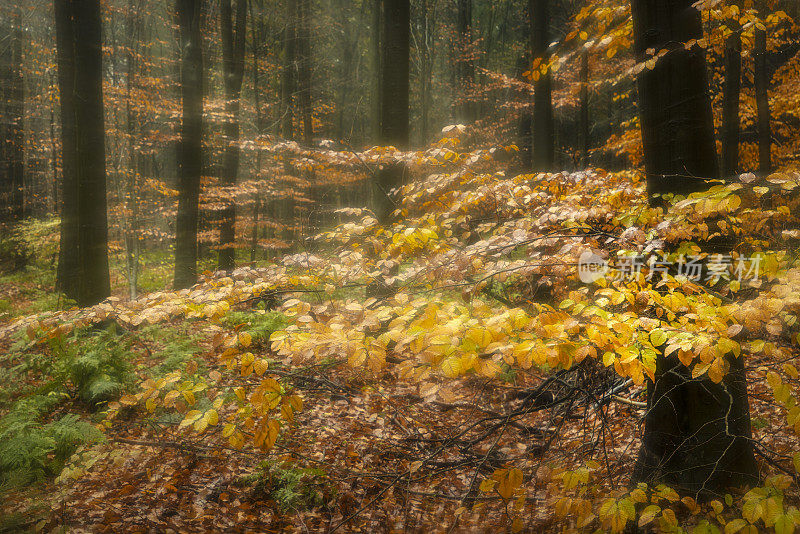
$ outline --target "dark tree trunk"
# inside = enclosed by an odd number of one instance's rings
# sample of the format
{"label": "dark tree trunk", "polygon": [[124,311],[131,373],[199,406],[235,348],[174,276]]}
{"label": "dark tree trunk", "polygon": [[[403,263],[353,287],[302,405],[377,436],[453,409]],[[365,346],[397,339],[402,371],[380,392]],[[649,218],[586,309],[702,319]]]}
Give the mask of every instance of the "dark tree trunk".
{"label": "dark tree trunk", "polygon": [[645,0],[632,0],[634,31],[634,45],[637,61],[644,62],[649,59],[648,49],[659,51],[666,48],[670,52],[655,63],[644,68],[638,78],[639,109],[643,140],[648,193],[652,204],[662,204],[663,201],[652,196],[668,193],[685,194],[704,189],[707,179],[718,177],[718,168],[704,52],[698,45],[687,51],[682,43],[703,37],[700,14],[692,6],[693,0],[667,0],[656,2]]}
{"label": "dark tree trunk", "polygon": [[641,447],[632,478],[633,482],[664,483],[689,493],[719,492],[728,488],[743,486],[757,482],[758,474],[751,443],[752,436],[746,378],[743,356],[726,358],[731,367],[721,384],[715,384],[705,375],[692,380],[691,373],[673,354],[667,357],[658,356],[655,383],[648,383],[648,404]]}
{"label": "dark tree trunk", "polygon": [[296,48],[297,56],[297,75],[299,94],[299,104],[303,126],[303,141],[307,146],[311,146],[313,142],[313,132],[311,86],[311,57],[310,34],[310,0],[297,0],[297,35]]}
{"label": "dark tree trunk", "polygon": [[63,194],[61,216],[61,237],[57,286],[80,306],[94,305],[110,295],[107,246],[108,240],[102,75],[102,37],[100,0],[55,0],[55,10],[62,130]]}
{"label": "dark tree trunk", "polygon": [[256,261],[256,255],[258,247],[259,229],[259,218],[261,206],[261,200],[260,193],[256,192],[253,211],[253,225],[250,252],[250,262],[253,263]]}
{"label": "dark tree trunk", "polygon": [[[648,385],[648,403],[640,452],[632,478],[633,482],[666,483],[686,492],[706,493],[755,482],[758,477],[752,446],[746,379],[742,357],[726,356],[730,369],[721,384],[715,384],[705,374],[693,380],[690,372],[673,353],[670,357],[659,356],[656,363],[655,382]],[[639,101],[649,193],[686,193],[705,187],[704,178],[717,177],[717,163],[703,51],[696,47],[687,52],[682,43],[702,36],[700,15],[692,6],[694,0],[666,0],[659,2],[632,0],[636,51],[639,61],[644,61],[647,48],[671,50],[651,70],[645,69],[639,79]]]}
{"label": "dark tree trunk", "polygon": [[174,287],[178,289],[190,287],[197,282],[197,258],[198,250],[197,239],[199,208],[200,179],[202,171],[202,135],[203,89],[202,26],[203,4],[202,0],[177,0],[176,6],[180,31],[181,65],[182,120],[181,137],[178,152],[178,185],[179,199],[176,225],[175,268]]}
{"label": "dark tree trunk", "polygon": [[768,91],[770,80],[767,62],[767,35],[765,30],[757,29],[755,33],[755,42],[754,59],[755,63],[754,76],[756,99],[759,148],[759,169],[761,174],[766,175],[772,171],[771,158],[771,122]]}
{"label": "dark tree trunk", "polygon": [[23,131],[24,103],[24,83],[22,65],[22,50],[24,35],[22,25],[20,4],[18,3],[13,13],[14,19],[9,26],[4,27],[4,35],[10,36],[10,43],[5,48],[2,58],[2,71],[0,81],[1,110],[0,123],[0,192],[2,196],[0,207],[0,222],[17,222],[24,217],[24,138]]}
{"label": "dark tree trunk", "polygon": [[290,140],[294,138],[293,109],[293,99],[296,75],[295,68],[296,53],[295,49],[296,43],[296,19],[297,15],[296,0],[287,0],[287,20],[283,38],[283,61],[281,77],[281,92],[282,108],[281,127],[283,139]]}
{"label": "dark tree trunk", "polygon": [[458,104],[456,108],[456,120],[461,123],[475,121],[474,103],[470,94],[475,82],[475,65],[472,56],[472,0],[457,0],[457,31],[456,76],[458,96]]}
{"label": "dark tree trunk", "polygon": [[371,101],[371,113],[372,117],[371,124],[371,131],[372,137],[375,142],[380,138],[380,129],[381,121],[380,117],[382,100],[381,96],[382,79],[381,58],[382,4],[382,0],[373,0],[372,9],[370,44],[370,51],[371,71],[373,76]]}
{"label": "dark tree trunk", "polygon": [[586,168],[589,162],[589,154],[591,141],[590,136],[590,120],[589,97],[589,64],[588,51],[584,50],[581,55],[581,60],[580,81],[581,85],[580,90],[580,124],[581,140],[582,144],[581,149],[581,167]]}
{"label": "dark tree trunk", "polygon": [[725,79],[723,93],[722,155],[722,177],[730,177],[738,174],[740,123],[739,112],[739,106],[741,87],[741,54],[742,50],[740,33],[734,32],[726,39],[725,48]]}
{"label": "dark tree trunk", "polygon": [[[409,144],[409,75],[410,53],[410,0],[383,0],[383,25],[382,64],[391,67],[382,69],[381,76],[381,115],[379,144],[386,146],[394,146],[400,149],[407,149]],[[374,197],[378,219],[383,223],[390,222],[392,212],[399,204],[399,199],[390,195],[391,190],[401,186],[404,180],[405,168],[400,164],[388,164],[378,172]]]}
{"label": "dark tree trunk", "polygon": [[[519,151],[521,170],[526,171],[530,170],[532,166],[532,128],[532,115],[529,110],[524,108],[521,112],[517,129],[517,143]],[[518,57],[515,78],[523,84],[528,83],[522,74],[530,69],[530,65],[529,54],[524,54],[519,59]],[[528,91],[513,89],[520,102],[526,102],[530,101],[530,95]]]}
{"label": "dark tree trunk", "polygon": [[[534,171],[552,171],[555,157],[555,144],[554,121],[552,103],[552,76],[550,70],[534,81],[534,103],[532,129],[532,165]],[[541,60],[541,65],[546,64],[549,60],[548,48],[549,44],[548,35],[549,16],[548,11],[548,0],[529,0],[529,12],[531,28],[531,50],[534,61]]]}
{"label": "dark tree trunk", "polygon": [[221,185],[228,188],[224,195],[225,206],[221,214],[220,229],[220,245],[218,266],[220,270],[231,271],[235,265],[235,231],[236,215],[235,194],[233,190],[236,184],[238,174],[240,151],[239,145],[240,129],[239,121],[240,99],[244,71],[246,34],[247,0],[237,0],[235,26],[233,18],[232,0],[221,0],[221,32],[223,47],[223,65],[226,100],[226,121],[224,127],[224,138],[227,146],[224,158]]}

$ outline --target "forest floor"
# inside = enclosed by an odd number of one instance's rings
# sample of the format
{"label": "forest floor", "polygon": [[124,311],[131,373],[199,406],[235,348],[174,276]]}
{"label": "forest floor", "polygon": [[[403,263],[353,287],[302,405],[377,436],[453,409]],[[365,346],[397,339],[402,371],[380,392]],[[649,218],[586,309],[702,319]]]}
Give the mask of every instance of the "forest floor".
{"label": "forest floor", "polygon": [[[329,289],[301,289],[313,277],[273,263],[241,268],[230,275],[208,275],[192,291],[167,292],[168,268],[153,254],[146,294],[127,302],[120,263],[113,260],[114,298],[90,309],[70,310],[52,294],[55,223],[30,222],[22,233],[34,252],[28,268],[0,279],[5,314],[0,325],[0,531],[141,532],[526,532],[622,528],[631,520],[646,524],[656,514],[622,512],[624,506],[658,504],[660,525],[703,525],[707,516],[724,526],[740,520],[740,508],[717,511],[754,495],[721,495],[701,510],[696,501],[659,486],[637,495],[628,482],[638,451],[646,402],[641,367],[624,367],[598,353],[573,364],[574,351],[609,342],[612,322],[621,335],[632,329],[643,350],[666,344],[651,337],[659,292],[630,283],[592,293],[574,284],[553,291],[548,298],[558,306],[526,301],[557,348],[532,366],[530,350],[491,361],[478,355],[494,336],[513,343],[527,325],[487,332],[492,319],[534,320],[511,306],[491,308],[480,299],[446,287],[434,299],[423,286],[412,306],[405,295],[369,299],[370,287],[343,284]],[[580,234],[564,221],[576,205],[600,211],[597,191],[609,191],[607,213],[617,213],[624,194],[584,175],[573,178],[578,195],[570,193],[562,178],[523,198],[532,204],[551,194],[554,205],[507,223],[487,222],[481,259],[445,256],[470,252],[470,230],[446,243],[426,228],[428,218],[383,239],[413,259],[404,267],[416,277],[415,265],[424,263],[432,280],[442,276],[436,254],[442,253],[458,271],[476,270],[462,286],[484,276],[492,251],[499,250],[493,273],[507,272],[510,261],[531,261],[523,267],[534,269],[494,298],[502,302],[573,261],[575,238],[608,243],[609,229]],[[777,370],[796,388],[796,352],[795,315],[781,315],[787,330],[770,329],[770,342],[740,340],[750,353],[746,361],[757,460],[771,487],[763,491],[781,491],[781,507],[800,502],[791,456],[798,442],[784,415],[792,389],[782,386]],[[690,316],[682,325],[701,338],[718,315],[728,343],[742,328],[728,329],[731,314],[709,293],[678,286],[660,305]],[[796,270],[775,278],[768,301],[747,290],[727,299],[750,324],[776,326],[764,303],[794,310]],[[331,341],[345,327],[364,340],[367,332],[404,330],[391,350],[362,353]],[[428,339],[450,323],[462,340],[455,371],[446,358],[430,356],[454,338]],[[647,214],[641,203],[614,217],[660,224],[661,213]],[[583,340],[577,325],[588,303],[609,319],[587,323]],[[251,412],[267,405],[270,426],[262,431]],[[743,512],[755,522],[770,520],[766,506]],[[320,350],[304,348],[316,331],[321,336]],[[296,335],[295,346],[279,348],[288,331]],[[669,334],[684,344],[686,332],[673,328]],[[603,340],[590,328],[609,327]],[[417,350],[419,361],[397,357]],[[345,251],[339,259],[345,267],[353,254]],[[360,239],[362,228],[343,225]],[[514,252],[523,246],[540,247],[534,251]],[[469,183],[464,196],[475,199]],[[409,380],[410,369],[423,378]]]}
{"label": "forest floor", "polygon": [[[253,351],[274,363],[271,372],[281,374],[302,392],[305,406],[295,417],[295,426],[270,455],[230,449],[221,437],[186,439],[175,421],[155,421],[131,410],[104,430],[105,440],[78,450],[59,477],[7,493],[4,503],[7,524],[2,528],[31,527],[48,531],[61,526],[77,532],[193,531],[328,532],[335,530],[372,532],[445,531],[496,531],[520,516],[529,530],[542,531],[553,521],[545,487],[526,496],[506,512],[502,498],[478,492],[478,485],[496,469],[511,464],[534,473],[554,464],[578,468],[588,449],[600,447],[614,459],[603,471],[610,488],[623,486],[636,452],[635,425],[615,424],[611,433],[600,435],[599,415],[621,422],[635,421],[639,408],[623,403],[611,403],[600,411],[572,400],[568,409],[553,400],[569,387],[537,388],[547,376],[509,376],[505,382],[473,378],[449,382],[436,392],[422,392],[388,372],[378,378],[357,378],[330,365],[298,367],[282,362],[262,344]],[[109,330],[82,334],[76,344],[94,336],[131,348],[122,353],[137,379],[156,378],[179,365],[213,369],[219,364],[210,343],[221,325],[196,319],[188,328],[182,323],[147,328],[142,332]],[[67,396],[43,418],[50,423],[72,413],[87,421],[98,420],[90,405]],[[12,357],[3,358],[3,370],[17,382],[26,363],[19,353],[4,346]],[[28,372],[24,391],[42,390],[44,376]],[[608,379],[602,371],[585,366],[583,381]],[[429,457],[425,470],[411,471],[408,464]],[[190,345],[176,350],[174,340],[190,338]],[[59,358],[45,346],[39,348],[47,358]],[[239,312],[238,319],[261,313],[250,310]]]}
{"label": "forest floor", "polygon": [[[334,532],[502,532],[516,520],[525,531],[540,532],[560,529],[553,516],[555,490],[548,485],[550,469],[580,470],[587,456],[603,456],[609,462],[597,466],[595,491],[612,493],[625,488],[637,454],[644,393],[641,388],[622,388],[620,397],[591,398],[591,390],[607,390],[610,374],[590,360],[563,376],[562,384],[548,384],[549,372],[509,375],[502,381],[472,378],[449,381],[436,391],[422,391],[388,371],[378,378],[355,377],[333,365],[295,366],[273,354],[264,343],[255,343],[251,350],[271,362],[271,369],[302,391],[305,407],[295,415],[295,425],[269,454],[229,448],[222,436],[187,438],[175,420],[153,418],[131,408],[104,430],[104,439],[79,447],[57,479],[44,477],[32,485],[7,491],[3,506],[3,531],[33,529],[47,532],[64,526],[69,532]],[[161,376],[180,366],[210,370],[220,365],[210,342],[226,324],[198,319],[130,330],[109,326],[80,334],[66,343],[112,343],[125,349],[114,354],[127,359],[127,384]],[[33,372],[31,360],[6,345],[2,365],[6,386],[22,394],[47,390],[46,375]],[[478,491],[479,483],[507,464],[533,474],[534,481],[515,503],[508,504],[499,496]],[[790,435],[765,431],[767,421],[779,416],[762,379],[751,382],[752,411],[759,441],[771,448],[785,448]],[[71,413],[86,421],[98,421],[97,409],[70,394],[50,408],[42,421],[53,422]],[[235,321],[272,316],[263,310],[239,309]],[[38,347],[45,357],[59,359],[47,346]],[[425,469],[414,470],[414,462],[425,459]]]}

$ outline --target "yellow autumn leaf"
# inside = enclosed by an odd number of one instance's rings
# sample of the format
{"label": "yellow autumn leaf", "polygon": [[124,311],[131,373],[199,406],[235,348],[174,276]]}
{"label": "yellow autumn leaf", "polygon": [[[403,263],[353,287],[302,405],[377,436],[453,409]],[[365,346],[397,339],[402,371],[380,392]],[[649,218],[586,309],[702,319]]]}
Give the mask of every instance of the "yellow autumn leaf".
{"label": "yellow autumn leaf", "polygon": [[238,341],[241,346],[245,348],[249,347],[252,343],[252,339],[251,335],[247,332],[239,332],[238,337]]}
{"label": "yellow autumn leaf", "polygon": [[192,410],[187,412],[184,418],[179,425],[180,429],[181,428],[192,425],[202,416],[202,412],[198,410]]}
{"label": "yellow autumn leaf", "polygon": [[450,378],[455,378],[462,374],[463,369],[461,359],[459,356],[451,356],[442,361],[442,370],[445,375]]}

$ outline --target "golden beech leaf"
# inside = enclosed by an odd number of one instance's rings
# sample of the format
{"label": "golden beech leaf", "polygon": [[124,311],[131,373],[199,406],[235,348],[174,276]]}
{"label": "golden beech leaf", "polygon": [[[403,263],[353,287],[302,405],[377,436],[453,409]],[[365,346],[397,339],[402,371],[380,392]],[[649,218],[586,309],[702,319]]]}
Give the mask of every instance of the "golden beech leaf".
{"label": "golden beech leaf", "polygon": [[202,433],[208,426],[208,420],[206,417],[202,417],[197,420],[196,420],[194,424],[194,428],[197,433]]}
{"label": "golden beech leaf", "polygon": [[678,354],[678,358],[681,363],[686,367],[690,367],[694,359],[694,354],[690,351],[679,350]]}
{"label": "golden beech leaf", "polygon": [[658,347],[664,344],[667,340],[667,334],[663,330],[659,329],[654,329],[650,334],[650,341],[654,347]]}
{"label": "golden beech leaf", "polygon": [[256,428],[253,440],[255,447],[259,448],[263,448],[267,437],[268,431],[268,426],[266,420],[262,420]]}
{"label": "golden beech leaf", "polygon": [[523,479],[523,474],[521,470],[517,468],[513,468],[508,471],[508,475],[509,481],[513,488],[515,489],[521,486]]}
{"label": "golden beech leaf", "polygon": [[761,517],[767,527],[770,527],[774,525],[778,518],[783,512],[783,508],[782,504],[779,504],[775,497],[770,497],[762,502],[762,512]]}
{"label": "golden beech leaf", "polygon": [[205,417],[209,426],[214,426],[218,424],[219,420],[219,416],[217,410],[213,408],[206,412]]}
{"label": "golden beech leaf", "polygon": [[643,527],[653,521],[657,515],[661,512],[661,508],[657,505],[649,505],[644,509],[639,517],[638,526]]}
{"label": "golden beech leaf", "polygon": [[275,419],[271,419],[268,423],[267,436],[264,445],[266,446],[266,450],[271,450],[277,440],[279,434],[280,428],[280,422]]}
{"label": "golden beech leaf", "polygon": [[795,366],[789,363],[785,363],[783,367],[785,373],[791,378],[796,380],[796,379],[800,378],[800,374]]}
{"label": "golden beech leaf", "polygon": [[743,519],[734,519],[726,524],[724,529],[725,534],[734,534],[738,532],[744,528],[748,523]]}
{"label": "golden beech leaf", "polygon": [[129,394],[128,394],[121,397],[119,402],[123,405],[128,406],[133,406],[137,404],[138,400],[136,396]]}
{"label": "golden beech leaf", "polygon": [[505,477],[499,481],[496,487],[497,493],[506,501],[510,500],[513,494],[514,488],[510,485],[507,477]]}
{"label": "golden beech leaf", "polygon": [[241,346],[246,348],[250,346],[252,342],[252,338],[250,334],[247,332],[239,332],[238,335],[238,341]]}
{"label": "golden beech leaf", "polygon": [[184,418],[179,425],[180,429],[181,428],[192,425],[202,416],[202,412],[198,410],[192,410],[187,412]]}
{"label": "golden beech leaf", "polygon": [[295,411],[301,411],[303,408],[303,402],[302,398],[297,395],[291,395],[288,399],[288,401],[292,407]]}
{"label": "golden beech leaf", "polygon": [[451,356],[442,361],[442,370],[445,375],[449,378],[455,378],[459,376],[463,371],[461,359],[459,356]]}
{"label": "golden beech leaf", "polygon": [[722,365],[719,358],[713,361],[712,365],[708,368],[707,373],[710,379],[715,383],[719,384],[723,380],[724,376],[724,372],[722,368]]}
{"label": "golden beech leaf", "polygon": [[793,534],[795,531],[795,519],[791,517],[787,514],[782,514],[777,517],[773,526],[776,534]]}
{"label": "golden beech leaf", "polygon": [[193,392],[188,390],[183,390],[185,391],[181,391],[181,393],[184,399],[189,406],[195,405],[196,401],[195,396]]}
{"label": "golden beech leaf", "polygon": [[565,518],[569,514],[572,503],[572,499],[568,497],[563,497],[556,503],[555,508],[555,513],[557,517],[561,518]]}
{"label": "golden beech leaf", "polygon": [[165,407],[170,407],[174,406],[175,402],[180,395],[180,392],[177,390],[172,390],[165,395],[163,403]]}
{"label": "golden beech leaf", "polygon": [[493,479],[485,479],[480,483],[479,489],[481,492],[488,493],[492,491],[497,483],[497,481]]}
{"label": "golden beech leaf", "polygon": [[286,421],[291,423],[294,419],[294,415],[293,410],[290,405],[284,403],[281,407],[281,415],[282,419]]}
{"label": "golden beech leaf", "polygon": [[261,376],[267,371],[268,367],[268,361],[262,358],[257,358],[253,363],[253,368],[257,376]]}

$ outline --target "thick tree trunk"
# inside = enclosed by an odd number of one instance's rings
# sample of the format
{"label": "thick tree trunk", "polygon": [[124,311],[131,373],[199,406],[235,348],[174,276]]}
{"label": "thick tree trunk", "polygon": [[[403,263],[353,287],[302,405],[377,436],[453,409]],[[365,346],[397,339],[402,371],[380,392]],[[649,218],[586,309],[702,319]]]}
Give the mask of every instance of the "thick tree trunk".
{"label": "thick tree trunk", "polygon": [[704,51],[698,45],[686,51],[683,43],[703,37],[700,14],[692,6],[694,0],[667,0],[656,2],[645,0],[632,0],[636,60],[643,63],[651,58],[647,50],[669,50],[668,54],[643,69],[638,79],[639,109],[643,140],[648,193],[652,204],[664,203],[653,196],[668,193],[685,194],[704,189],[707,179],[718,177],[718,169]]}
{"label": "thick tree trunk", "polygon": [[311,81],[311,55],[310,32],[310,0],[297,0],[297,39],[296,43],[297,49],[297,75],[301,116],[303,125],[303,141],[307,146],[311,146],[313,142],[313,131]]}
{"label": "thick tree trunk", "polygon": [[757,29],[755,33],[755,43],[754,58],[755,64],[754,77],[756,97],[759,152],[759,170],[762,175],[767,175],[772,171],[771,156],[771,121],[768,90],[770,82],[767,61],[767,36],[766,31]]}
{"label": "thick tree trunk", "polygon": [[63,196],[61,215],[61,235],[58,277],[58,287],[80,306],[94,305],[110,295],[107,246],[108,240],[103,96],[102,89],[102,45],[101,10],[99,0],[55,0],[55,12],[62,128]]}
{"label": "thick tree trunk", "polygon": [[[659,356],[656,365],[655,380],[648,388],[648,404],[640,453],[633,475],[633,482],[666,483],[693,494],[717,491],[754,482],[758,475],[752,448],[746,378],[742,357],[727,356],[730,369],[721,384],[715,384],[705,374],[693,380],[690,371],[673,354],[669,357]],[[717,177],[717,163],[710,103],[708,95],[704,53],[697,47],[687,51],[682,43],[702,36],[700,15],[692,6],[694,0],[667,0],[660,2],[632,0],[636,51],[640,62],[646,59],[646,49],[671,50],[650,69],[643,70],[639,80],[639,99],[649,194],[686,193],[705,187],[704,178]]]}
{"label": "thick tree trunk", "polygon": [[198,252],[197,237],[198,226],[200,181],[202,170],[202,130],[203,96],[202,24],[203,4],[202,0],[177,0],[176,6],[180,30],[181,64],[182,121],[181,138],[178,151],[178,185],[179,199],[176,225],[175,268],[174,287],[178,289],[190,287],[197,282],[197,256]]}
{"label": "thick tree trunk", "polygon": [[[383,26],[382,61],[383,65],[392,67],[381,69],[381,115],[379,144],[386,146],[394,146],[400,149],[407,149],[409,144],[409,75],[410,53],[410,0],[383,0]],[[392,213],[400,203],[397,197],[392,198],[390,191],[402,185],[406,168],[400,164],[387,164],[378,173],[374,193],[377,218],[383,223],[390,222]]]}
{"label": "thick tree trunk", "polygon": [[581,60],[580,81],[581,85],[580,90],[580,113],[581,151],[581,167],[586,168],[589,162],[589,154],[591,141],[590,136],[590,120],[589,97],[589,64],[588,51],[584,49],[581,55]]}
{"label": "thick tree trunk", "polygon": [[740,33],[734,32],[726,39],[725,48],[725,79],[723,93],[722,153],[722,177],[730,177],[738,174],[740,123],[739,112],[739,106],[741,87],[741,69],[742,63],[741,56],[742,50]]}
{"label": "thick tree trunk", "polygon": [[247,0],[237,0],[235,25],[234,27],[232,0],[221,0],[221,32],[223,47],[223,65],[226,100],[226,121],[223,129],[226,148],[222,173],[221,186],[228,188],[224,195],[225,206],[221,214],[220,229],[220,244],[218,266],[219,270],[230,271],[235,267],[235,237],[236,209],[234,188],[237,181],[240,152],[239,144],[240,132],[239,116],[241,91],[244,71],[246,32]]}
{"label": "thick tree trunk", "polygon": [[17,222],[24,217],[24,137],[23,133],[24,103],[24,82],[22,66],[22,50],[24,34],[22,27],[20,3],[13,11],[14,20],[4,28],[6,36],[10,36],[10,43],[5,48],[2,58],[0,96],[2,96],[0,123],[0,195],[0,222]]}
{"label": "thick tree trunk", "polygon": [[664,483],[690,493],[719,492],[728,488],[744,486],[758,481],[758,471],[751,444],[752,436],[746,378],[743,356],[726,358],[730,365],[728,373],[720,384],[715,384],[704,375],[692,380],[691,373],[675,356],[657,358],[656,383],[648,383],[648,403],[642,444],[632,478],[633,482]]}
{"label": "thick tree trunk", "polygon": [[[534,171],[553,171],[555,151],[555,142],[554,121],[552,103],[552,76],[550,70],[534,81],[534,103],[532,129],[532,166]],[[549,48],[548,27],[549,23],[548,0],[529,0],[529,10],[531,29],[531,49],[533,61],[540,60],[540,65],[545,65],[549,61],[548,46]]]}

